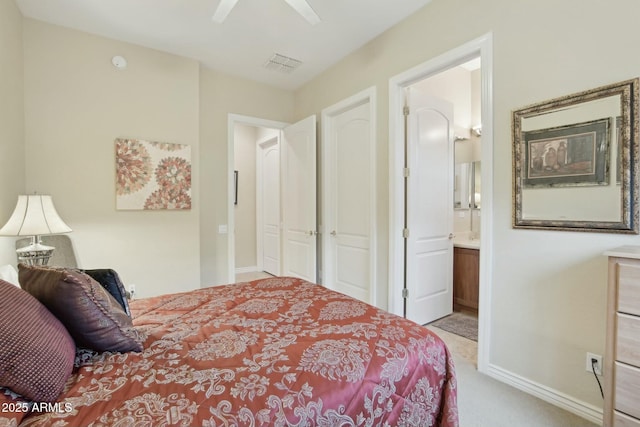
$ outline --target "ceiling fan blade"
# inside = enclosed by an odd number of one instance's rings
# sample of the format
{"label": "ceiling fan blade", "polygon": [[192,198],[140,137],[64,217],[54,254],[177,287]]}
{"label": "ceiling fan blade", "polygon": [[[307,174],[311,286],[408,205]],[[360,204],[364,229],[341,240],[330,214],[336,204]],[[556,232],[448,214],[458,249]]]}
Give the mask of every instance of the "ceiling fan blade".
{"label": "ceiling fan blade", "polygon": [[227,17],[236,4],[238,0],[220,0],[220,2],[213,16],[212,15],[212,20],[217,23],[222,23]]}
{"label": "ceiling fan blade", "polygon": [[311,7],[306,0],[286,0],[284,1],[295,10],[306,20],[312,25],[318,24],[321,20],[319,16],[316,13]]}

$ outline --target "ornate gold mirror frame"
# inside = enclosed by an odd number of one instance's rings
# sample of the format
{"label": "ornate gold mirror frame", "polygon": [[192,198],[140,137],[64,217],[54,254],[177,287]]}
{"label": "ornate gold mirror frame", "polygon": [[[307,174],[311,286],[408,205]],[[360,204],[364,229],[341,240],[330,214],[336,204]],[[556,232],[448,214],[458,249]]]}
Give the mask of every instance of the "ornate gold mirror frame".
{"label": "ornate gold mirror frame", "polygon": [[639,234],[638,177],[639,131],[638,117],[639,79],[637,78],[527,106],[512,113],[513,158],[513,228],[602,232]]}

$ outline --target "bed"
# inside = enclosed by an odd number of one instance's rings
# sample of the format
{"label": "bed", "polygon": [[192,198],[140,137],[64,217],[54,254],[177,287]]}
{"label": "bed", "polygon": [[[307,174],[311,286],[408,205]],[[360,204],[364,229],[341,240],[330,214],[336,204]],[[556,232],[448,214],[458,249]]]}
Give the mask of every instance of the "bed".
{"label": "bed", "polygon": [[143,351],[112,352],[77,348],[73,368],[61,394],[47,404],[29,403],[22,397],[4,388],[0,394],[0,426],[372,426],[458,426],[454,364],[446,346],[433,332],[412,322],[318,285],[294,278],[281,277],[200,289],[192,291],[129,301],[134,327]]}

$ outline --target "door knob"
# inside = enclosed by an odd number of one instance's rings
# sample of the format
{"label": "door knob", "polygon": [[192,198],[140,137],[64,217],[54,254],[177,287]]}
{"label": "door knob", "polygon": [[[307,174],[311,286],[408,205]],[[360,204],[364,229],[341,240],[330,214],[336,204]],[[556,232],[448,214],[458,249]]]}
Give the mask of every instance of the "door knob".
{"label": "door knob", "polygon": [[337,234],[335,230],[331,231],[331,236],[336,236]]}
{"label": "door knob", "polygon": [[454,234],[452,233],[450,233],[448,237],[450,241],[451,240],[454,238]]}

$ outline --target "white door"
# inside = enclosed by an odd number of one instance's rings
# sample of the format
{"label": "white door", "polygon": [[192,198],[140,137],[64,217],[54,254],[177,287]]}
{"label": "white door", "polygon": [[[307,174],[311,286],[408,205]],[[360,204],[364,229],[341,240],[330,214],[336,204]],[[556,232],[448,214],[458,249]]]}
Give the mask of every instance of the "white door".
{"label": "white door", "polygon": [[256,184],[257,208],[257,232],[258,266],[261,270],[276,276],[280,276],[280,156],[279,135],[259,143],[257,147],[257,180]]}
{"label": "white door", "polygon": [[411,89],[408,94],[409,99],[408,140],[408,158],[409,172],[407,194],[407,219],[408,231],[406,260],[407,266],[406,286],[408,292],[406,306],[406,317],[420,324],[424,324],[452,313],[453,297],[453,242],[452,238],[453,226],[453,179],[454,175],[453,142],[453,108],[451,103],[437,99]]}
{"label": "white door", "polygon": [[368,303],[375,304],[373,292],[375,288],[371,271],[373,263],[371,245],[375,177],[373,173],[373,143],[372,139],[370,101],[330,116],[323,115],[323,121],[327,121],[323,137],[326,142],[323,160],[326,187],[323,190],[325,208],[324,233],[325,250],[323,285]]}
{"label": "white door", "polygon": [[316,243],[317,239],[316,182],[316,117],[314,115],[287,127],[283,130],[282,153],[282,166],[283,238],[284,242],[283,251],[283,275],[298,277],[312,282],[316,282]]}

